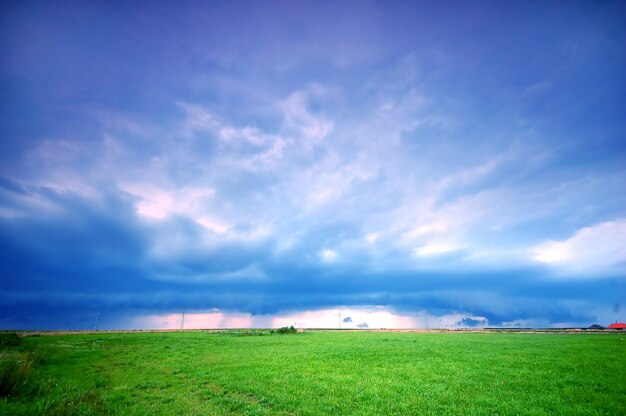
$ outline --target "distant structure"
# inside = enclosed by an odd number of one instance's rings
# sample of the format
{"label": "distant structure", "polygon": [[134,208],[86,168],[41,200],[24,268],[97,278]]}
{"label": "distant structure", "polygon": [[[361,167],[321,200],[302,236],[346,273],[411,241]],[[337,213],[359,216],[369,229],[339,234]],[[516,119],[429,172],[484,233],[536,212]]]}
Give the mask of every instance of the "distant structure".
{"label": "distant structure", "polygon": [[606,328],[598,324],[594,324],[587,328],[589,329],[596,330],[602,330],[606,329]]}
{"label": "distant structure", "polygon": [[622,323],[616,322],[610,325],[609,325],[608,329],[621,330],[625,330],[626,328],[626,323]]}

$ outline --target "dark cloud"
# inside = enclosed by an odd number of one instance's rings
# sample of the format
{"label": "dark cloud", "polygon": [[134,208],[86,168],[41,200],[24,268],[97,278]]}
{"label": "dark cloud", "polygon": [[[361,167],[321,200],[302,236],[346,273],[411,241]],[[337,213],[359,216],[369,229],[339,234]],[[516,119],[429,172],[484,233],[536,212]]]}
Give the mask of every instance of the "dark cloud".
{"label": "dark cloud", "polygon": [[[550,322],[585,322],[594,320],[594,313],[578,306],[606,301],[615,302],[611,294],[624,289],[624,281],[619,279],[565,281],[532,276],[542,274],[537,270],[519,270],[484,273],[451,273],[399,270],[375,274],[352,264],[331,269],[311,259],[301,263],[291,260],[298,253],[295,249],[286,256],[272,256],[272,242],[223,244],[208,250],[197,250],[170,257],[154,258],[150,256],[150,238],[169,234],[154,225],[147,226],[137,217],[130,201],[121,192],[105,191],[93,200],[77,194],[44,188],[29,188],[27,194],[53,204],[55,208],[48,213],[35,215],[27,210],[19,217],[0,220],[0,257],[3,291],[0,295],[0,323],[6,327],[43,328],[89,328],[97,312],[102,325],[123,325],[124,319],[137,313],[165,313],[182,310],[204,310],[212,308],[261,314],[343,306],[384,305],[404,314],[426,311],[431,314],[468,313],[481,318],[465,318],[458,323],[462,326],[483,325],[483,316],[493,326],[521,319],[545,318]],[[183,218],[173,219],[158,226],[184,233],[185,239],[196,242],[197,225]],[[27,189],[16,185],[9,185],[12,190]],[[342,321],[352,322],[351,316]]]}
{"label": "dark cloud", "polygon": [[463,327],[473,327],[486,326],[488,323],[487,319],[481,318],[465,317],[456,323],[458,326]]}

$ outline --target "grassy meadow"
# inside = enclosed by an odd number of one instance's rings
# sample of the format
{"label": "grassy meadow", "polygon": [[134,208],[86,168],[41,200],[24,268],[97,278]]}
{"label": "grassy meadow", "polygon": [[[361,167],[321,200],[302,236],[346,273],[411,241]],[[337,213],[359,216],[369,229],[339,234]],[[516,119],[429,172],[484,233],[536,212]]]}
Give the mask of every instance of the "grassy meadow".
{"label": "grassy meadow", "polygon": [[16,341],[5,333],[0,348],[0,414],[13,415],[75,414],[164,415],[569,415],[626,415],[626,334],[594,335],[582,334],[444,333],[308,331],[294,334],[272,334],[268,331],[207,332],[104,333],[28,336]]}

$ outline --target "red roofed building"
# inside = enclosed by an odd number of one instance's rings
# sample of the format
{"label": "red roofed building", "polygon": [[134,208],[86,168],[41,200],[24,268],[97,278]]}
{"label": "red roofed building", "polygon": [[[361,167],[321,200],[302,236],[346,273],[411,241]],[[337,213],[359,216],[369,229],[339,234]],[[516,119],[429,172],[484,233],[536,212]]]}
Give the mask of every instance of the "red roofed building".
{"label": "red roofed building", "polygon": [[625,323],[621,323],[615,322],[617,323],[614,323],[609,326],[608,325],[608,329],[617,329],[621,330],[626,329],[626,325]]}

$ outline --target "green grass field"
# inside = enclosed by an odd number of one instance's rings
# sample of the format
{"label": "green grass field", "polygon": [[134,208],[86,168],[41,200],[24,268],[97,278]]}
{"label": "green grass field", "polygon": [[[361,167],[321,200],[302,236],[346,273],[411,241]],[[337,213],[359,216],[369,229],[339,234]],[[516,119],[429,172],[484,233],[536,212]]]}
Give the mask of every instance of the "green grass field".
{"label": "green grass field", "polygon": [[312,331],[285,335],[259,331],[231,331],[218,333],[192,332],[112,334],[79,334],[24,337],[19,345],[0,346],[1,383],[0,414],[15,414],[226,415],[399,415],[403,414],[436,415],[626,415],[626,335],[471,333],[336,332]]}

